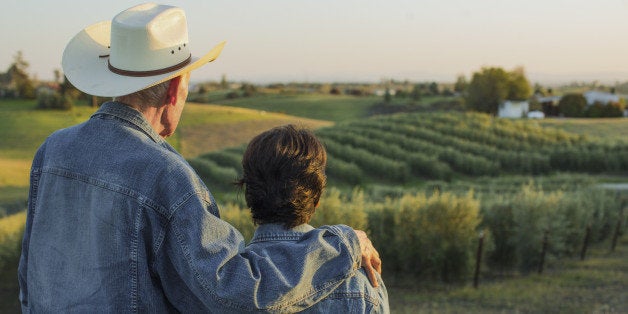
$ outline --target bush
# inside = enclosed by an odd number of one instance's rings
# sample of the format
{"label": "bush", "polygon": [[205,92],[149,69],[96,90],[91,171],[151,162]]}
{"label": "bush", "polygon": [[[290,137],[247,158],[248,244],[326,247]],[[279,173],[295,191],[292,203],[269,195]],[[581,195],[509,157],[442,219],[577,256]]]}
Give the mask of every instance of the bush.
{"label": "bush", "polygon": [[52,109],[65,110],[69,110],[74,106],[74,101],[71,97],[66,95],[62,95],[56,92],[52,93],[42,93],[38,96],[37,101],[37,107],[40,109]]}
{"label": "bush", "polygon": [[187,161],[193,167],[196,172],[205,183],[205,184],[213,189],[221,189],[225,191],[229,191],[233,189],[233,182],[238,179],[238,174],[235,169],[222,167],[210,160],[201,158],[195,158]]}
{"label": "bush", "polygon": [[375,208],[369,212],[369,228],[373,241],[380,252],[385,267],[399,273],[418,278],[438,278],[445,281],[459,281],[465,278],[471,269],[472,262],[471,258],[476,237],[476,229],[480,223],[479,208],[479,202],[473,198],[472,194],[461,197],[446,193],[442,194],[437,193],[428,198],[422,195],[407,194],[399,199],[386,201],[380,208]]}
{"label": "bush", "polygon": [[583,116],[585,109],[587,105],[587,101],[585,97],[581,94],[565,94],[561,99],[558,105],[560,113],[567,117],[579,117]]}
{"label": "bush", "polygon": [[26,210],[25,211],[1,218],[0,219],[0,270],[4,269],[9,265],[18,263],[21,250],[21,244],[26,218]]}
{"label": "bush", "polygon": [[221,218],[229,223],[237,229],[242,234],[247,244],[252,238],[255,230],[255,226],[252,220],[251,214],[249,209],[241,207],[235,204],[231,203],[227,203],[226,205],[220,207],[220,214]]}
{"label": "bush", "polygon": [[355,229],[364,230],[367,228],[367,215],[365,211],[365,206],[366,202],[363,191],[358,189],[354,189],[349,197],[341,195],[340,191],[333,187],[325,192],[313,217],[311,223],[314,226],[341,224],[347,225]]}

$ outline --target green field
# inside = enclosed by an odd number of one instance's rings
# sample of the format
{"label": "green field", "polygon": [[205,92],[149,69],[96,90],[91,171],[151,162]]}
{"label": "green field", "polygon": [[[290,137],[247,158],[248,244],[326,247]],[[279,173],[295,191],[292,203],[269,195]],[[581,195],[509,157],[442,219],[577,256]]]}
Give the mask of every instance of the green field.
{"label": "green field", "polygon": [[[628,119],[515,121],[494,119],[482,115],[442,114],[404,114],[366,119],[371,105],[379,99],[367,97],[320,95],[264,95],[257,97],[219,101],[223,106],[190,103],[186,106],[177,133],[169,141],[190,161],[203,159],[210,160],[218,171],[208,170],[201,175],[225,174],[230,177],[239,170],[221,171],[237,164],[242,144],[261,131],[280,124],[294,123],[320,129],[319,134],[327,143],[337,143],[336,151],[330,150],[330,189],[336,186],[341,193],[338,200],[327,202],[325,206],[342,210],[356,199],[351,195],[354,184],[360,184],[364,199],[357,203],[376,208],[400,202],[411,193],[430,193],[435,189],[459,195],[474,191],[484,210],[517,193],[530,181],[542,190],[536,194],[551,205],[555,193],[576,193],[589,190],[600,182],[628,182],[627,175],[621,163],[624,158],[596,172],[567,173],[544,168],[551,163],[551,155],[566,147],[576,152],[592,151],[588,166],[599,164],[610,145],[623,140],[622,134],[628,134]],[[471,288],[468,283],[444,284],[437,280],[408,280],[385,272],[393,313],[526,312],[621,312],[628,306],[625,291],[628,287],[627,239],[623,235],[616,253],[608,254],[609,237],[596,244],[585,262],[559,254],[549,259],[546,274],[525,276],[514,270],[501,274],[485,270],[480,290]],[[34,102],[0,101],[0,113],[4,118],[0,131],[0,205],[11,212],[24,207],[28,186],[28,169],[35,150],[51,131],[85,121],[95,109],[88,107],[77,107],[67,112],[35,110]],[[14,260],[0,274],[0,312],[17,312]],[[215,188],[227,220],[245,229],[251,226],[246,212],[231,211],[226,201],[243,202],[225,186]],[[11,217],[11,226],[0,229],[0,243],[20,230],[14,225],[24,217]],[[367,158],[350,156],[381,156],[374,165]],[[347,179],[355,174],[365,175],[357,182]],[[377,163],[390,166],[389,170],[376,170]],[[509,167],[492,169],[491,165],[508,163]],[[365,222],[354,222],[342,217],[349,223],[364,226]],[[433,169],[439,169],[448,175],[441,177]],[[379,243],[383,254],[388,243]],[[487,131],[470,137],[477,130]],[[411,176],[403,175],[406,168]],[[427,161],[424,166],[416,160]]]}

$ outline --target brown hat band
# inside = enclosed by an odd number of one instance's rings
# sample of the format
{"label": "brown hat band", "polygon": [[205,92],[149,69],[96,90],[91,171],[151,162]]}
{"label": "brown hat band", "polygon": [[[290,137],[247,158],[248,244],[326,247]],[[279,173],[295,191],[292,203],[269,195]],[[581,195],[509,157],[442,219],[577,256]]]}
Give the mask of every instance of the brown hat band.
{"label": "brown hat band", "polygon": [[[108,60],[108,68],[114,73],[125,76],[137,77],[141,77],[152,76],[163,74],[177,70],[183,68],[191,62],[191,53],[190,56],[185,60],[173,66],[161,69],[145,71],[135,71],[119,69],[110,64],[110,60]],[[99,57],[104,57],[103,55]]]}

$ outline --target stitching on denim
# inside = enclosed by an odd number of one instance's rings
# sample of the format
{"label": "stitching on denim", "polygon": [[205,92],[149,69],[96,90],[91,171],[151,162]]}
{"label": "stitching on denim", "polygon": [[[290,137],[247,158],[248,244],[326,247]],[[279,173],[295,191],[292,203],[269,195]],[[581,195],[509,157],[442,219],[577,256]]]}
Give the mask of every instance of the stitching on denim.
{"label": "stitching on denim", "polygon": [[118,102],[112,101],[113,102],[108,102],[103,105],[100,110],[93,114],[92,118],[100,116],[105,116],[107,115],[116,117],[133,125],[137,127],[142,131],[148,135],[154,141],[158,143],[165,142],[162,138],[157,135],[150,125],[141,117],[141,113],[137,112],[136,110]]}
{"label": "stitching on denim", "polygon": [[117,193],[131,197],[138,201],[142,205],[152,209],[163,217],[168,219],[168,214],[165,208],[144,195],[134,190],[124,186],[114,184],[86,175],[72,172],[64,169],[53,167],[42,167],[42,173],[47,173],[76,180]]}

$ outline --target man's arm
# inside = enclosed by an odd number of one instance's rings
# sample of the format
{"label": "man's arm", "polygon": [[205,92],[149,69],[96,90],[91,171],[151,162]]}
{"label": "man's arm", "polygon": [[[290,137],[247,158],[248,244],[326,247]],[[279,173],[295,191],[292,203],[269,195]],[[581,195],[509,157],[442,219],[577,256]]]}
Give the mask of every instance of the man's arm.
{"label": "man's arm", "polygon": [[157,257],[156,264],[168,299],[180,310],[186,312],[205,308],[226,312],[240,312],[261,309],[273,312],[293,312],[305,309],[323,298],[360,267],[361,254],[358,236],[347,226],[328,226],[314,230],[288,250],[280,252],[273,252],[272,256],[261,256],[246,250],[242,236],[232,226],[211,214],[202,200],[193,197],[175,211],[169,222],[161,252]]}
{"label": "man's arm", "polygon": [[45,148],[45,141],[35,154],[32,164],[30,175],[30,182],[28,203],[26,224],[22,241],[22,247],[18,269],[18,280],[20,288],[19,298],[23,312],[28,312],[28,296],[27,277],[28,255],[34,210],[37,194],[37,192]]}

